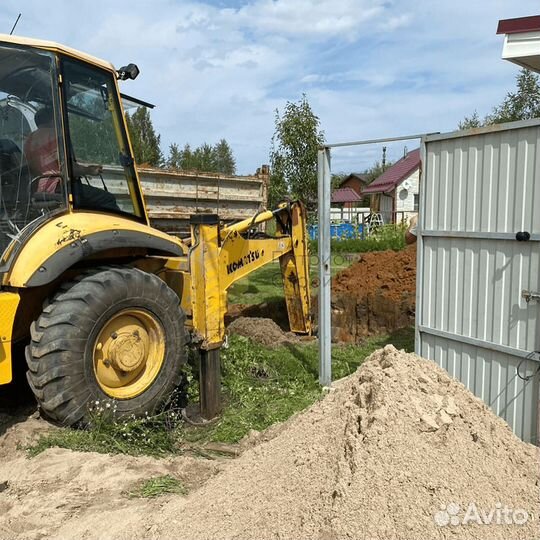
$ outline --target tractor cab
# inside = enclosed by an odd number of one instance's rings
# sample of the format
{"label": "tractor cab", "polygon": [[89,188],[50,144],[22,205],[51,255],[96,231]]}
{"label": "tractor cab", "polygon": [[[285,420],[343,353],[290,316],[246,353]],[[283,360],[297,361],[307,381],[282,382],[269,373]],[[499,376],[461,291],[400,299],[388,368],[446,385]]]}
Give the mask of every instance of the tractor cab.
{"label": "tractor cab", "polygon": [[120,215],[147,224],[147,219],[124,122],[116,81],[118,74],[110,64],[99,65],[70,55],[69,49],[60,50],[53,44],[19,39],[0,35],[0,251],[6,259],[8,246],[27,232],[32,231],[52,216],[77,211],[89,211]]}

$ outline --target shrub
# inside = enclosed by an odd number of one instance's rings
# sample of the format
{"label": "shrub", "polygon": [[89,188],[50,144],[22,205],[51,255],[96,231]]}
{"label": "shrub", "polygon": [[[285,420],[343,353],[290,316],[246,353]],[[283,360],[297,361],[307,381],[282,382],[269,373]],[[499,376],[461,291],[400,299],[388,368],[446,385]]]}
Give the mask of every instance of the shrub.
{"label": "shrub", "polygon": [[[406,225],[395,225],[391,224],[382,226],[364,239],[331,239],[331,251],[335,253],[359,253],[372,251],[395,250],[402,250],[405,246],[405,235]],[[314,254],[318,253],[318,244],[317,240],[310,240],[310,252]]]}

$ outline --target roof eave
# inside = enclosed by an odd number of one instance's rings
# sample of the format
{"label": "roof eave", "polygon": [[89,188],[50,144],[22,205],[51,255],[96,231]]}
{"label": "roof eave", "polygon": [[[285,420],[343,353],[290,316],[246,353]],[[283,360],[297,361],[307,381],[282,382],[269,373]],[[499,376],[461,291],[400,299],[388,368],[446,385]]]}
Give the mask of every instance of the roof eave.
{"label": "roof eave", "polygon": [[[372,184],[363,190],[363,194],[380,193],[389,193],[395,189],[409,177],[419,169],[421,163],[416,163],[413,167],[403,174],[397,182],[387,183],[382,184],[373,186]],[[378,190],[372,192],[369,188],[372,186]]]}
{"label": "roof eave", "polygon": [[540,31],[540,15],[538,16],[532,16],[508,19],[499,20],[496,34],[510,34],[527,32]]}
{"label": "roof eave", "polygon": [[531,16],[512,19],[500,20],[497,29],[497,34],[505,34],[503,47],[502,58],[530,70],[540,73],[540,16]]}
{"label": "roof eave", "polygon": [[373,190],[367,190],[367,189],[363,191],[363,194],[367,195],[376,194],[381,194],[379,193],[386,194],[392,192],[395,188],[395,186],[391,185],[393,186],[380,186],[382,187],[377,186],[377,188]]}

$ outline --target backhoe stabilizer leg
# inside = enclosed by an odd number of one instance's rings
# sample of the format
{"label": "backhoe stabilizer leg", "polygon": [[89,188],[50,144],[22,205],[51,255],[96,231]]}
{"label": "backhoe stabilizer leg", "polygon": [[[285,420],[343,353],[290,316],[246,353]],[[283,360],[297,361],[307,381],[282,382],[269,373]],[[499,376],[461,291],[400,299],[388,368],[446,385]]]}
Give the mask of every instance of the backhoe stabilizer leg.
{"label": "backhoe stabilizer leg", "polygon": [[211,420],[220,414],[221,410],[221,376],[220,353],[220,348],[208,350],[200,349],[199,389],[200,395],[200,415],[206,420]]}

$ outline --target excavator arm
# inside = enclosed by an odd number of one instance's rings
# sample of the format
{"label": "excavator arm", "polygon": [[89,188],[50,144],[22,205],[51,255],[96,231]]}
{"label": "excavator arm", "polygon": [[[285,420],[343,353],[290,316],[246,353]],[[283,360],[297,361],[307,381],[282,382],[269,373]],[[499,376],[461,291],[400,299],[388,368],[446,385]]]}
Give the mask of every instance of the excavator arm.
{"label": "excavator arm", "polygon": [[[302,334],[311,334],[309,266],[307,243],[305,207],[300,202],[282,203],[276,210],[260,212],[253,217],[225,227],[220,227],[218,216],[206,214],[194,215],[191,220],[192,245],[189,257],[189,272],[191,276],[191,303],[193,319],[193,328],[200,340],[202,350],[211,350],[219,348],[223,342],[225,334],[224,316],[227,310],[227,291],[232,284],[272,261],[279,260],[283,281],[284,291],[291,331]],[[276,221],[276,234],[268,235],[258,230],[258,224]]]}

